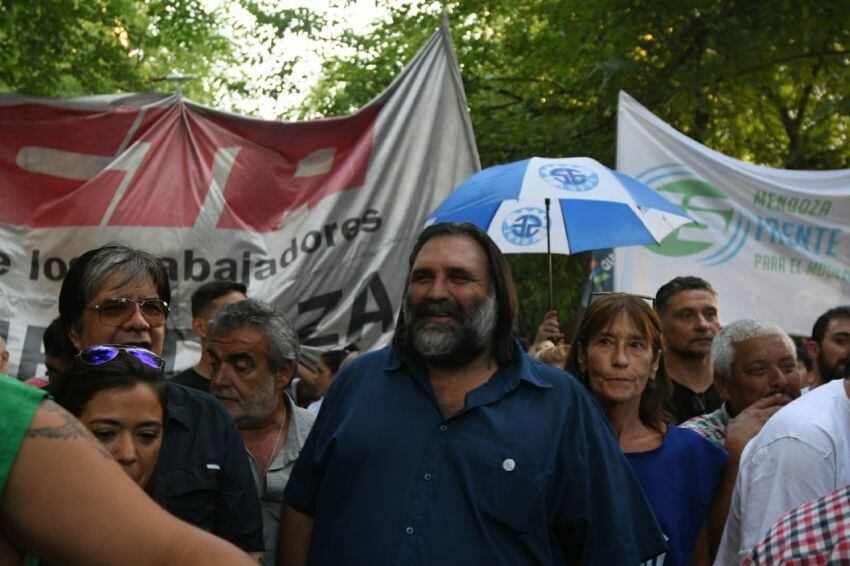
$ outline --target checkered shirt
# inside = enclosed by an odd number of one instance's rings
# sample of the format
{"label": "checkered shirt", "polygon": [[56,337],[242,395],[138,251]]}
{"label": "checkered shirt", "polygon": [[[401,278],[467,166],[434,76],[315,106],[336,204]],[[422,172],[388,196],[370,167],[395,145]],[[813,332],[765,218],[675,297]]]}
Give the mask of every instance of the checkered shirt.
{"label": "checkered shirt", "polygon": [[707,414],[695,417],[677,426],[689,429],[699,434],[720,447],[725,449],[726,430],[730,417],[725,407],[725,402],[719,409]]}
{"label": "checkered shirt", "polygon": [[850,564],[850,486],[845,486],[821,498],[809,502],[785,514],[768,532],[766,536],[742,561],[745,566],[767,564],[823,565],[828,564]]}

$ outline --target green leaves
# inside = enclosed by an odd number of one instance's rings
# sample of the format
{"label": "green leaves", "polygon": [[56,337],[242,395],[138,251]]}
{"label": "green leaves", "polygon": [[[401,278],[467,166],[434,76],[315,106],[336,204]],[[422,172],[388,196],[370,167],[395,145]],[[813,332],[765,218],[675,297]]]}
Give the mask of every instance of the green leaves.
{"label": "green leaves", "polygon": [[[174,0],[167,2],[151,0],[92,0],[73,2],[65,0],[37,0],[30,2],[8,2],[0,5],[0,84],[6,90],[33,96],[67,96],[138,91],[170,91],[180,86],[188,96],[212,104],[213,98],[204,88],[201,78],[212,81],[213,64],[227,60],[231,52],[230,42],[222,33],[218,14],[207,10],[202,0]],[[178,84],[168,79],[177,74],[199,79]]]}
{"label": "green leaves", "polygon": [[[569,3],[558,0],[472,0],[422,3],[393,10],[391,18],[366,37],[346,36],[339,41],[355,50],[357,56],[331,58],[324,63],[324,76],[314,90],[304,113],[342,114],[362,105],[388,85],[402,61],[406,61],[439,24],[439,11],[448,11],[483,167],[533,156],[590,156],[612,167],[615,163],[617,96],[623,89],[674,127],[711,148],[740,159],[781,168],[829,169],[850,167],[850,79],[850,29],[846,2],[829,1],[814,3],[773,0],[758,2],[667,0],[646,1],[602,0]],[[510,257],[521,288],[526,333],[541,320],[548,298],[545,256]],[[586,279],[587,258],[556,258],[556,293],[562,324],[577,312],[579,293]]]}

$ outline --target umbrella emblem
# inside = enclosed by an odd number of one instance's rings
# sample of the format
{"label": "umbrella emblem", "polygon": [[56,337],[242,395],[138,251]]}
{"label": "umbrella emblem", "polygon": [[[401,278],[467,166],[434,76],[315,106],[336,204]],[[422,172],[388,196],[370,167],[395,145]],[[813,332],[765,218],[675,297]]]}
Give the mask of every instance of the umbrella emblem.
{"label": "umbrella emblem", "polygon": [[546,226],[545,213],[544,209],[533,207],[523,207],[515,210],[506,216],[502,224],[502,233],[506,240],[514,245],[523,246],[527,246],[532,245],[540,241],[545,235]]}
{"label": "umbrella emblem", "polygon": [[551,185],[564,190],[582,192],[594,189],[599,183],[599,178],[597,174],[589,168],[575,164],[556,163],[545,165],[539,168],[539,176],[546,182]]}
{"label": "umbrella emblem", "polygon": [[[438,222],[470,222],[487,232],[504,253],[547,253],[549,257],[550,306],[553,302],[551,253],[567,254],[590,250],[659,242],[678,228],[693,221],[686,212],[634,178],[610,169],[590,158],[533,158],[491,167],[473,175],[456,188],[428,217],[426,226]],[[594,194],[583,194],[597,188]]]}

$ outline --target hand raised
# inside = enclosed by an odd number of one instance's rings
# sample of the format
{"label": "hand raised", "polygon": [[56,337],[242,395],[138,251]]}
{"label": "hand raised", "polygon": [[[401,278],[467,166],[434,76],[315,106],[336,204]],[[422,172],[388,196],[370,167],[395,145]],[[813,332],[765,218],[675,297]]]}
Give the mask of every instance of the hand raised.
{"label": "hand raised", "polygon": [[564,335],[561,331],[559,321],[555,310],[551,310],[546,313],[542,322],[538,328],[535,343],[539,343],[549,339],[556,344],[564,339]]}
{"label": "hand raised", "polygon": [[775,393],[769,396],[759,399],[729,421],[726,431],[725,447],[730,454],[740,455],[748,441],[757,434],[772,415],[793,399],[784,393]]}

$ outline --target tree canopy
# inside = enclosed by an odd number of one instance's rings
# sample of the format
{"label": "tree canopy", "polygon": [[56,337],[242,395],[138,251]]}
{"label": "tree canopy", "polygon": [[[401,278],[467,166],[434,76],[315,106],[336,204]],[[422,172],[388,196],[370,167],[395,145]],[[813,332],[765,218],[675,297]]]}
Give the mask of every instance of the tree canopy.
{"label": "tree canopy", "polygon": [[323,78],[304,113],[345,113],[365,103],[385,86],[436,27],[440,10],[448,12],[484,166],[514,160],[533,154],[564,155],[587,154],[613,166],[618,92],[624,89],[661,118],[701,143],[737,158],[781,168],[829,169],[850,167],[847,131],[850,121],[849,7],[843,2],[802,3],[780,0],[753,3],[721,0],[706,2],[600,0],[580,3],[555,0],[482,0],[438,3],[408,2],[396,7],[387,20],[368,36],[347,35],[339,40],[356,49],[355,57],[327,59]]}
{"label": "tree canopy", "polygon": [[[392,10],[389,17],[368,36],[347,35],[339,40],[355,49],[356,57],[327,59],[323,78],[313,93],[303,115],[346,113],[361,105],[384,88],[438,24],[439,12],[448,12],[483,167],[533,156],[589,156],[614,167],[618,91],[625,90],[666,122],[696,140],[724,154],[755,163],[787,169],[833,169],[850,167],[848,132],[850,125],[850,8],[843,2],[804,3],[791,1],[740,2],[732,0],[686,1],[681,0],[565,2],[558,0],[470,0],[438,3],[406,2]],[[541,319],[547,303],[545,257],[509,257],[521,287],[527,336]],[[587,272],[588,256],[555,259],[557,303],[562,323],[573,320]]]}
{"label": "tree canopy", "polygon": [[[181,0],[169,2],[150,0],[39,0],[25,3],[8,0],[0,3],[0,90],[35,96],[67,96],[142,91],[168,91],[181,87],[188,96],[203,102],[214,103],[214,94],[206,85],[215,83],[215,68],[230,59],[233,52],[230,41],[224,33],[221,12],[208,10],[201,0]],[[208,83],[180,80],[199,76],[212,78]]]}

